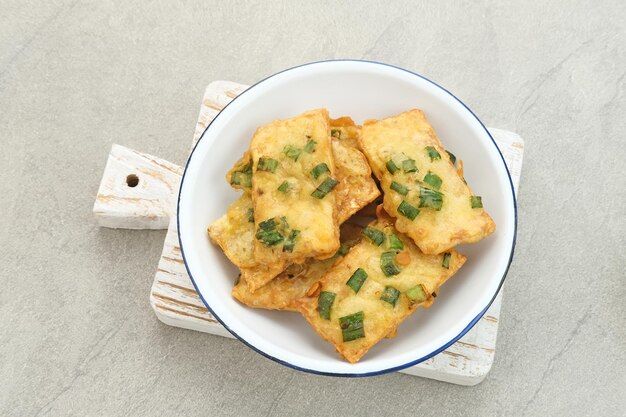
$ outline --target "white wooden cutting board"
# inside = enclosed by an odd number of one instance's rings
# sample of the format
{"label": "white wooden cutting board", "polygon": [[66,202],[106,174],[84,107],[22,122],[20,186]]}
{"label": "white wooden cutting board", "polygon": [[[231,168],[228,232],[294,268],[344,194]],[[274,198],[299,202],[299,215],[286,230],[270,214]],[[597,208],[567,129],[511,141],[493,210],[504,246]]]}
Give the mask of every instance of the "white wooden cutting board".
{"label": "white wooden cutting board", "polygon": [[[150,303],[157,317],[166,324],[228,337],[233,337],[207,310],[194,288],[185,268],[178,241],[175,211],[179,185],[183,168],[170,162],[114,144],[111,150],[93,209],[94,215],[101,226],[113,228],[142,229],[168,229],[161,258],[158,265],[150,295]],[[491,368],[494,358],[502,294],[502,290],[489,310],[469,332],[449,348],[432,358],[400,372],[463,385],[475,385],[483,380]],[[208,86],[205,92],[193,140],[192,147],[208,125],[224,106],[248,87],[229,81],[215,81]],[[522,163],[524,142],[518,135],[504,130],[489,128],[506,161],[517,193]]]}

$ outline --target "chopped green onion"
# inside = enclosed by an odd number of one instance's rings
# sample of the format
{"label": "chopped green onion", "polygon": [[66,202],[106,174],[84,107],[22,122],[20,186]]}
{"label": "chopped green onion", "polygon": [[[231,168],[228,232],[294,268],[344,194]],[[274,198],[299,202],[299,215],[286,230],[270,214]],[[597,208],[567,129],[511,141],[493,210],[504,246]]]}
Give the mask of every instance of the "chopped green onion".
{"label": "chopped green onion", "polygon": [[395,261],[396,251],[388,251],[381,254],[380,263],[381,269],[387,278],[388,276],[398,275],[401,271],[397,265],[396,265]]}
{"label": "chopped green onion", "polygon": [[295,161],[297,161],[301,153],[301,149],[295,147],[291,145],[286,145],[284,148],[283,153],[288,157],[294,160]]}
{"label": "chopped green onion", "polygon": [[305,146],[303,150],[308,153],[310,153],[314,152],[315,148],[315,146],[317,143],[317,142],[311,139],[310,139]]}
{"label": "chopped green onion", "polygon": [[395,181],[392,181],[390,188],[398,193],[402,195],[407,195],[408,191],[408,188],[405,186]]}
{"label": "chopped green onion", "polygon": [[339,320],[342,331],[343,341],[346,342],[354,340],[365,337],[364,328],[363,329],[364,311],[359,311],[359,312],[346,316],[340,318]]}
{"label": "chopped green onion", "polygon": [[275,172],[275,171],[278,166],[278,161],[274,159],[270,158],[260,157],[257,166],[257,171]]}
{"label": "chopped green onion", "polygon": [[261,241],[268,246],[273,246],[278,244],[284,240],[284,237],[276,230],[265,230],[259,229],[256,234],[256,238]]}
{"label": "chopped green onion", "polygon": [[428,146],[424,149],[426,149],[427,153],[431,160],[431,162],[437,160],[441,159],[441,157],[439,153],[434,146]]}
{"label": "chopped green onion", "polygon": [[422,208],[422,207],[431,208],[436,210],[440,210],[443,204],[443,194],[437,191],[428,189],[429,188],[420,187],[420,203],[419,207]]}
{"label": "chopped green onion", "polygon": [[404,172],[407,173],[414,172],[418,172],[418,170],[415,164],[415,160],[411,159],[407,159],[402,162],[402,167]]}
{"label": "chopped green onion", "polygon": [[291,186],[289,182],[288,181],[284,181],[277,189],[279,192],[286,193],[290,190]]}
{"label": "chopped green onion", "polygon": [[346,256],[350,249],[351,248],[347,245],[343,243],[342,242],[336,254],[336,256],[342,256],[342,257]]}
{"label": "chopped green onion", "polygon": [[276,229],[277,224],[276,223],[275,218],[271,218],[269,219],[264,221],[259,224],[259,228],[262,230],[271,230]]}
{"label": "chopped green onion", "polygon": [[358,293],[363,284],[368,276],[365,270],[358,268],[349,279],[346,283],[349,287],[353,289],[355,293]]}
{"label": "chopped green onion", "polygon": [[340,129],[332,129],[331,132],[331,136],[336,138],[339,139],[341,138],[342,133]]}
{"label": "chopped green onion", "polygon": [[326,163],[321,163],[317,165],[310,171],[311,175],[316,179],[324,173],[329,172],[330,172],[329,168]]}
{"label": "chopped green onion", "polygon": [[238,170],[233,172],[231,176],[231,184],[235,185],[239,185],[247,188],[251,188],[252,170],[252,161],[250,160]]}
{"label": "chopped green onion", "polygon": [[283,245],[283,252],[292,252],[295,245],[295,242],[297,238],[300,234],[300,230],[292,229],[287,239]]}
{"label": "chopped green onion", "polygon": [[232,173],[231,178],[231,184],[234,185],[239,185],[246,188],[251,188],[252,172],[248,172],[236,171]]}
{"label": "chopped green onion", "polygon": [[401,239],[396,235],[392,233],[388,236],[389,246],[390,249],[400,250],[400,251],[404,249],[404,245]]}
{"label": "chopped green onion", "polygon": [[387,169],[392,175],[396,173],[399,169],[399,167],[395,164],[393,160],[389,160],[386,164],[386,167]]}
{"label": "chopped green onion", "polygon": [[448,155],[450,159],[450,160],[455,166],[456,168],[456,159],[455,155],[450,152],[446,150],[446,152]]}
{"label": "chopped green onion", "polygon": [[397,209],[398,212],[407,218],[411,220],[414,220],[420,212],[419,209],[416,208],[410,204],[403,200]]}
{"label": "chopped green onion", "polygon": [[384,242],[385,238],[385,234],[381,231],[375,228],[369,226],[362,230],[362,234],[368,238],[374,245],[379,246]]}
{"label": "chopped green onion", "polygon": [[319,293],[318,301],[318,305],[317,309],[321,318],[326,320],[330,320],[330,311],[335,299],[336,294],[332,292],[323,291]]}
{"label": "chopped green onion", "polygon": [[481,196],[471,196],[470,198],[471,208],[481,208],[483,207],[482,200]]}
{"label": "chopped green onion", "polygon": [[314,198],[323,199],[339,182],[331,177],[327,177],[311,194]]}
{"label": "chopped green onion", "polygon": [[386,302],[392,305],[394,307],[400,295],[400,291],[393,287],[389,286],[386,286],[388,287],[385,287],[384,291],[380,298],[381,300]]}
{"label": "chopped green onion", "polygon": [[284,240],[284,237],[278,229],[282,230],[286,230],[288,226],[286,218],[283,216],[278,220],[281,222],[277,223],[276,218],[272,218],[264,221],[260,223],[255,237],[262,242],[268,246],[272,246],[276,245]]}
{"label": "chopped green onion", "polygon": [[425,289],[423,285],[421,284],[420,284],[410,289],[406,292],[407,297],[412,301],[415,302],[422,302],[426,301],[428,297]]}
{"label": "chopped green onion", "polygon": [[451,253],[448,252],[443,255],[442,267],[448,269],[449,269],[449,264],[451,257]]}
{"label": "chopped green onion", "polygon": [[442,179],[438,176],[429,171],[423,180],[426,184],[430,185],[434,190],[439,190],[442,184]]}
{"label": "chopped green onion", "polygon": [[247,213],[247,218],[249,223],[254,223],[254,212],[253,208],[248,208]]}

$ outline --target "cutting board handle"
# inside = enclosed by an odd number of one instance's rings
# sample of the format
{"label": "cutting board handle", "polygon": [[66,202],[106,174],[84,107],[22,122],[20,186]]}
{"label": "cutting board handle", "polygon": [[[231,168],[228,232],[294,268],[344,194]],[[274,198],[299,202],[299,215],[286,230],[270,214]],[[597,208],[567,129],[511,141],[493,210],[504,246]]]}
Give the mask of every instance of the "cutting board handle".
{"label": "cutting board handle", "polygon": [[110,152],[94,205],[93,210],[96,220],[100,226],[111,228],[136,229],[168,229],[170,214],[175,212],[173,206],[179,187],[183,169],[179,166],[162,159],[114,144]]}

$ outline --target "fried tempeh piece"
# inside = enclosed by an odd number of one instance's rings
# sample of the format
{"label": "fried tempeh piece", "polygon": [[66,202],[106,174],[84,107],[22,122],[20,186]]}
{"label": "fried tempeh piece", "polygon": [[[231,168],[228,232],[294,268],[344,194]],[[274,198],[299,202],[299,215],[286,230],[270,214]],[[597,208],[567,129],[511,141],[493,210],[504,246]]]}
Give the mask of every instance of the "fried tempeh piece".
{"label": "fried tempeh piece", "polygon": [[220,246],[224,253],[233,264],[240,268],[250,268],[255,267],[257,263],[253,255],[254,231],[254,227],[253,206],[250,194],[245,193],[228,207],[226,214],[208,226],[208,234],[213,241]]}
{"label": "fried tempeh piece", "polygon": [[480,197],[474,196],[462,177],[458,174],[450,155],[446,152],[433,129],[421,110],[414,109],[382,120],[366,121],[358,140],[384,192],[383,206],[390,215],[396,218],[395,227],[412,238],[425,254],[440,254],[460,244],[479,241],[495,231],[495,223],[483,208]]}
{"label": "fried tempeh piece", "polygon": [[322,260],[308,259],[302,265],[294,264],[289,266],[274,279],[254,292],[250,291],[243,275],[233,289],[232,294],[238,301],[250,307],[274,310],[289,310],[296,311],[294,301],[305,296],[307,292],[315,282],[317,282],[336,261],[347,254],[350,248],[356,244],[360,238],[360,233],[363,227],[350,223],[344,223],[341,227],[341,246],[336,255],[331,258]]}
{"label": "fried tempeh piece", "polygon": [[274,121],[257,129],[250,146],[252,162],[252,197],[254,206],[255,228],[254,256],[258,263],[267,264],[283,260],[292,263],[302,263],[308,257],[323,259],[332,257],[339,247],[339,239],[335,193],[332,189],[339,183],[335,178],[335,167],[332,155],[328,112],[324,108],[307,112],[290,119]]}
{"label": "fried tempeh piece", "polygon": [[[341,224],[380,195],[380,191],[372,177],[372,173],[366,158],[357,146],[360,129],[350,118],[345,117],[331,121],[332,150],[336,168],[336,177],[339,183],[335,189],[337,204],[337,212],[338,223]],[[341,126],[337,125],[337,120],[341,120]]]}
{"label": "fried tempeh piece", "polygon": [[265,285],[252,292],[249,287],[243,274],[232,290],[232,296],[247,307],[275,310],[284,310],[295,311],[293,304],[294,300],[298,299],[304,296],[313,283],[319,280],[329,267],[337,260],[333,258],[322,260],[317,260],[310,258],[302,264],[294,264],[290,265],[273,279]]}
{"label": "fried tempeh piece", "polygon": [[[342,117],[338,119],[330,119],[332,143],[332,154],[335,162],[336,178],[339,182],[335,189],[337,204],[337,216],[339,225],[370,202],[374,200],[381,194],[371,176],[372,173],[366,158],[359,149],[358,140],[360,133],[360,126],[355,125],[350,117]],[[247,192],[251,192],[252,166],[250,159],[250,152],[246,152],[235,164],[225,177],[234,189],[242,189]]]}
{"label": "fried tempeh piece", "polygon": [[[371,170],[364,155],[354,147],[360,130],[348,117],[330,121],[334,132],[332,139],[332,152],[335,160],[336,176],[339,183],[335,188],[338,224],[342,223],[379,196],[380,192],[371,176]],[[239,253],[246,254],[245,249],[252,253],[252,246],[254,242],[254,228],[253,223],[241,223],[237,225],[229,225],[225,223],[235,218],[224,216],[209,227],[209,234],[214,242],[220,245],[231,261],[241,269],[242,275],[240,281],[245,283],[253,291],[267,283],[288,266],[285,261],[270,264],[267,266],[257,265],[254,260],[244,266],[241,260],[234,257]],[[252,175],[251,170],[250,155],[247,151],[230,171],[227,178],[233,187],[243,189],[249,194],[250,189],[240,185],[251,181]],[[227,251],[227,244],[240,248],[240,252]],[[232,231],[222,237],[218,233],[223,230]],[[250,205],[248,210],[252,212],[252,200],[248,197],[247,201]],[[239,180],[233,185],[234,177],[243,178]],[[249,179],[242,174],[249,170]],[[341,120],[340,126],[336,124],[336,120]],[[237,202],[232,205],[242,204]],[[243,173],[233,175],[237,172]]]}
{"label": "fried tempeh piece", "polygon": [[324,260],[307,259],[304,264],[293,264],[266,285],[253,292],[251,292],[243,276],[232,291],[233,297],[247,306],[255,308],[296,311],[294,301],[305,296],[307,292],[337,260],[346,255],[350,247],[357,243],[360,237],[361,226],[345,222],[341,227],[341,248],[334,257]]}
{"label": "fried tempeh piece", "polygon": [[244,193],[228,208],[227,213],[208,227],[208,233],[211,240],[220,246],[224,253],[232,263],[239,267],[243,278],[252,291],[264,285],[283,271],[289,265],[283,260],[263,265],[259,265],[253,255],[254,241],[254,215],[252,199],[250,193]]}
{"label": "fried tempeh piece", "polygon": [[386,336],[393,337],[398,326],[420,306],[429,307],[433,301],[433,293],[462,266],[466,257],[453,250],[441,255],[424,255],[410,238],[398,232],[389,220],[379,219],[362,231],[366,237],[322,277],[319,295],[306,297],[296,301],[297,308],[321,337],[334,345],[337,351],[351,363],[355,363],[373,346]]}

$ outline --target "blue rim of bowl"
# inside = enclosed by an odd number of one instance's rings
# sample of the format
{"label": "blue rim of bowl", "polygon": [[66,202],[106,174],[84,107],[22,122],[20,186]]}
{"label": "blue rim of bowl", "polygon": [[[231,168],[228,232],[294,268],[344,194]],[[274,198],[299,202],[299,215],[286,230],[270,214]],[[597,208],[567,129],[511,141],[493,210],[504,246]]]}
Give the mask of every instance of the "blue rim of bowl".
{"label": "blue rim of bowl", "polygon": [[[517,206],[514,188],[507,164],[495,141],[488,130],[482,122],[472,111],[468,106],[448,90],[427,78],[419,74],[397,66],[376,61],[352,59],[337,59],[333,60],[325,60],[312,62],[295,66],[273,74],[253,84],[228,103],[207,126],[199,138],[191,152],[186,164],[181,180],[177,202],[177,234],[185,267],[195,289],[205,306],[221,325],[225,327],[230,333],[247,346],[263,356],[284,366],[308,373],[326,376],[345,377],[362,377],[375,376],[397,371],[416,365],[440,353],[456,342],[468,332],[482,317],[490,307],[500,291],[504,282],[512,261],[516,244],[517,230]],[[361,373],[339,373],[320,371],[295,365],[270,355],[251,344],[232,330],[228,326],[213,310],[206,301],[200,291],[187,264],[180,232],[179,206],[184,181],[188,166],[198,145],[213,123],[227,107],[240,97],[261,83],[282,73],[302,67],[329,62],[358,62],[385,66],[400,70],[420,78],[443,90],[462,105],[478,122],[488,135],[497,151],[504,165],[509,181],[514,210],[514,230],[511,251],[507,265],[498,287],[492,298],[484,309],[456,336],[439,348],[420,358],[401,365],[381,370]]]}

